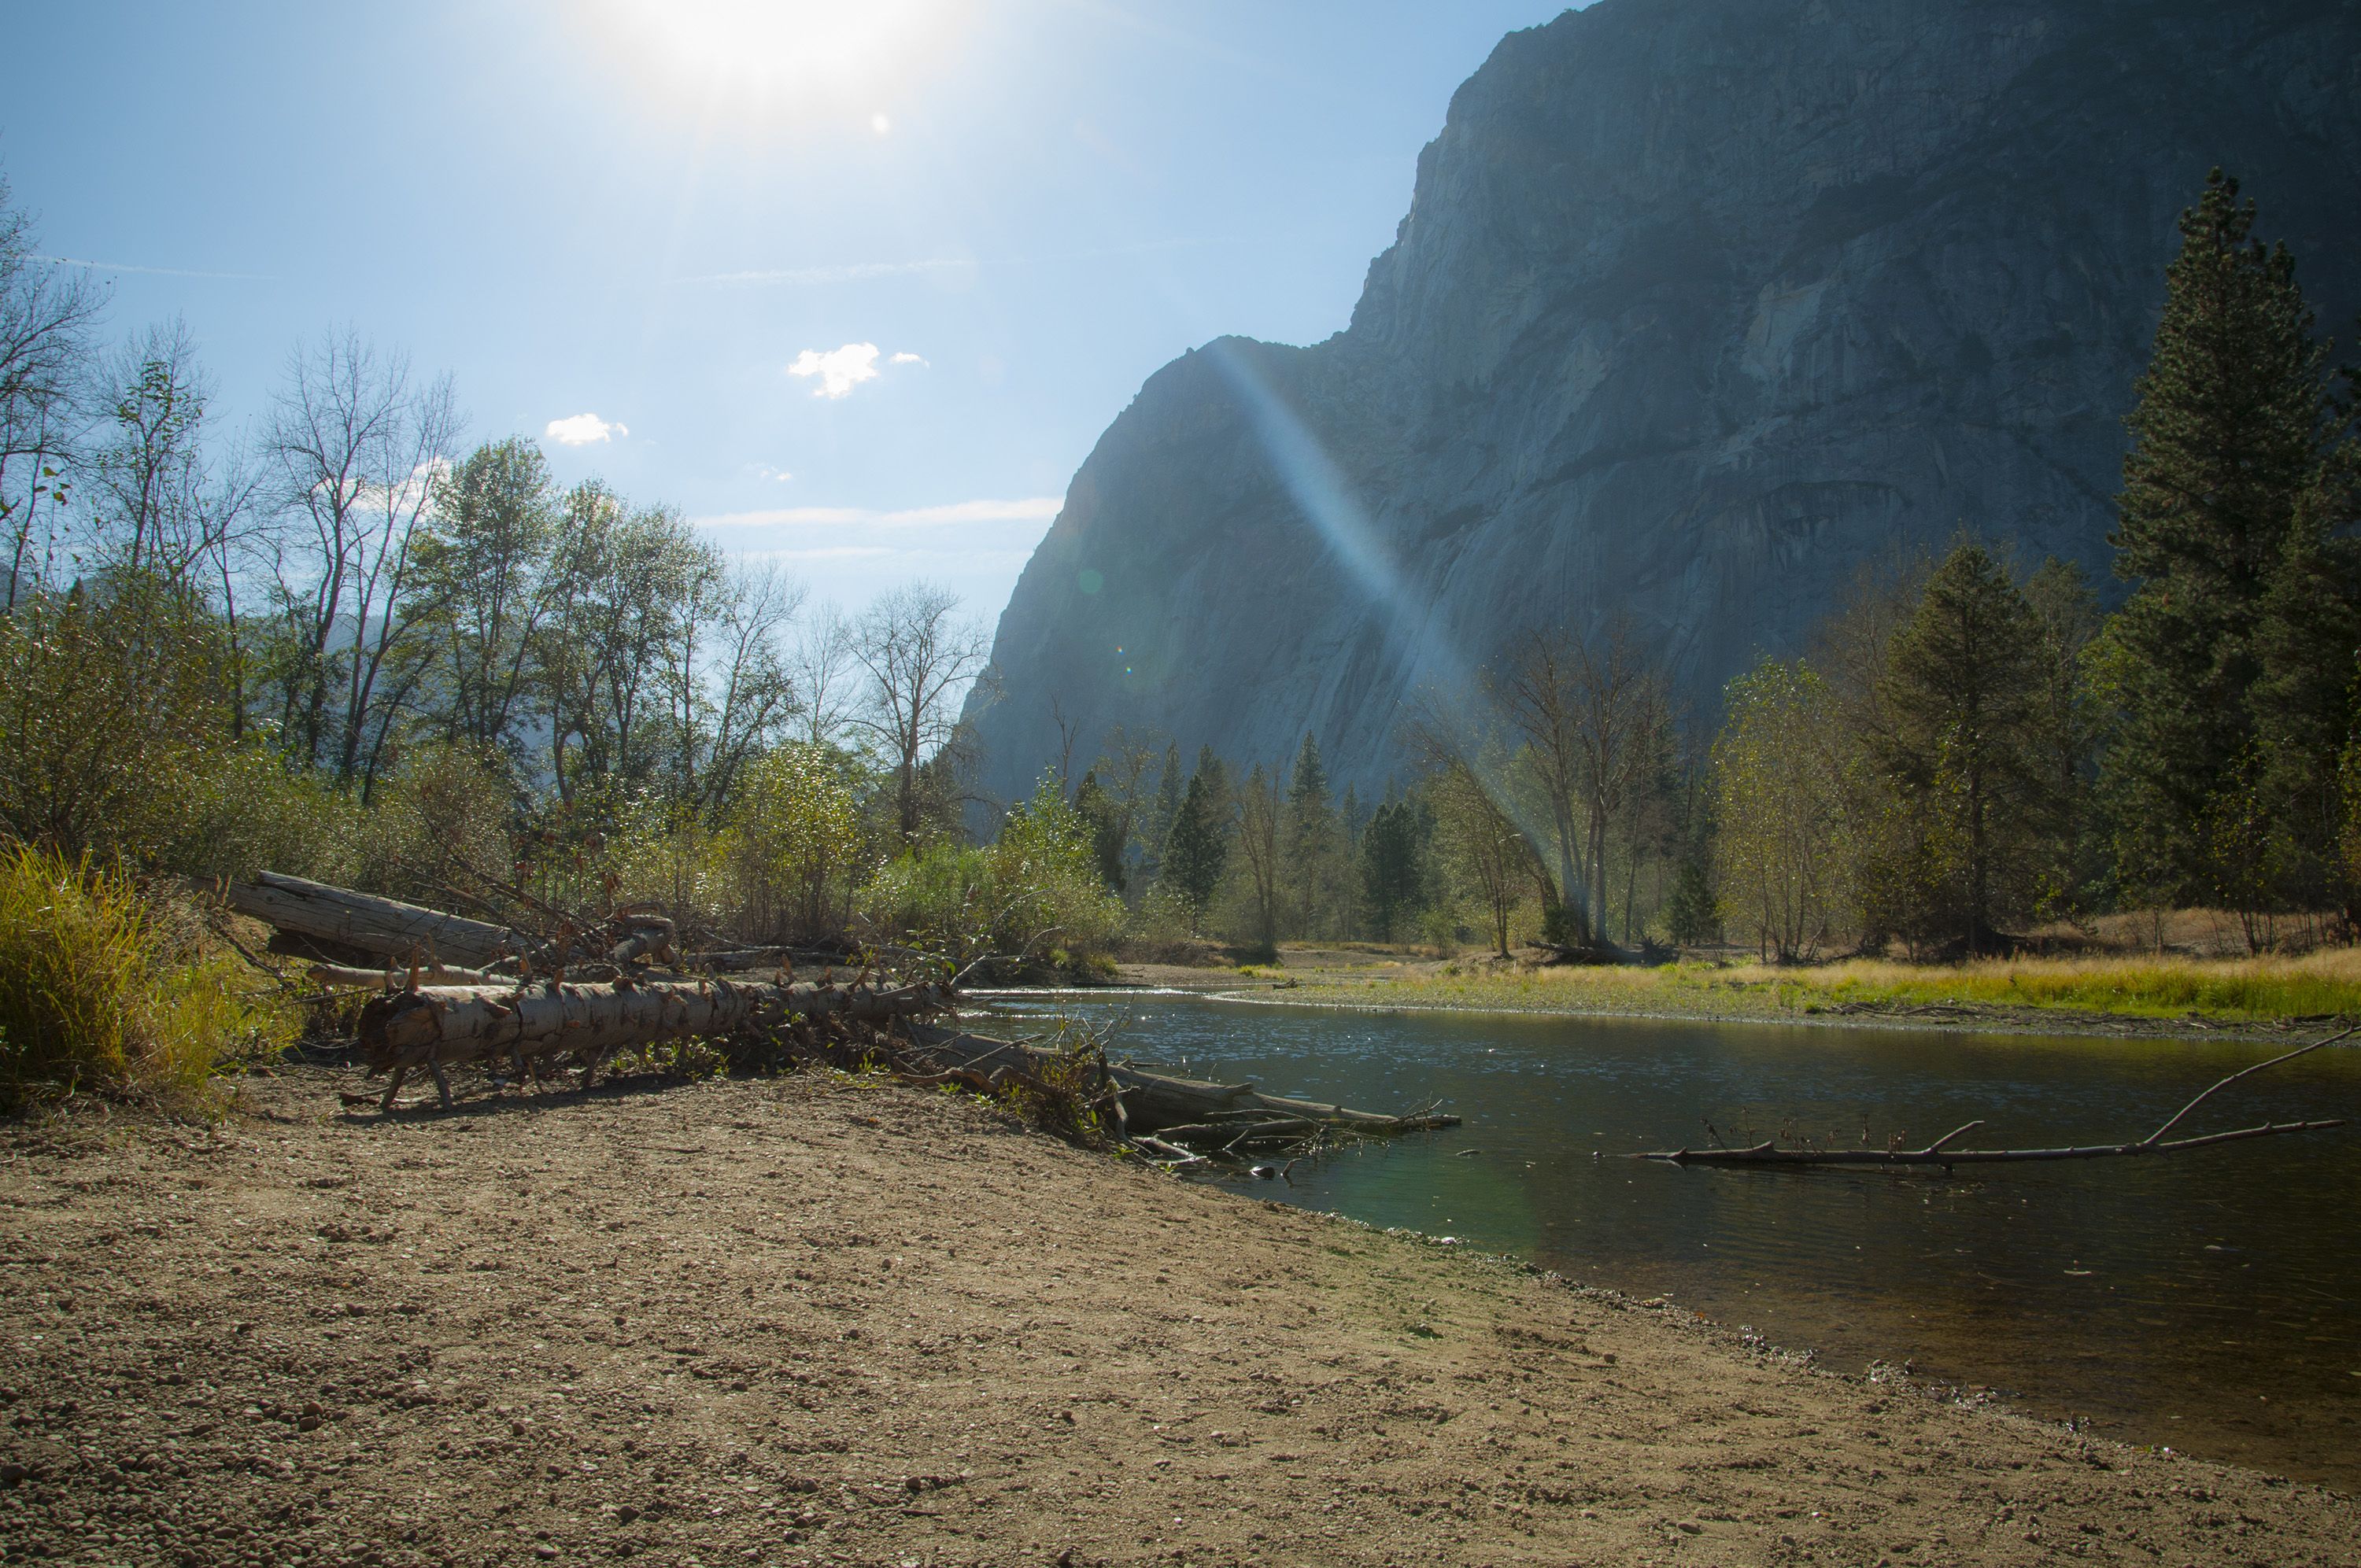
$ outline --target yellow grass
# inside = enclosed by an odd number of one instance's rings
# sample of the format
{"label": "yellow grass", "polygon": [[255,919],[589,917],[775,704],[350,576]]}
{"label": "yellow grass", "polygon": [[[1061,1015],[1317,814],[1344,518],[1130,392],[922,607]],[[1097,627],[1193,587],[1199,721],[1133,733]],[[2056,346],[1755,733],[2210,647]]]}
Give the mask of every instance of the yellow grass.
{"label": "yellow grass", "polygon": [[127,879],[27,847],[0,847],[0,1114],[36,1102],[88,1091],[186,1105],[224,1060],[283,1046],[292,1037],[294,1019],[280,1004],[254,992],[249,979],[219,959],[177,950]]}
{"label": "yellow grass", "polygon": [[2341,1014],[2361,1016],[2361,949],[2334,948],[2294,958],[2204,959],[2147,956],[1995,959],[1944,967],[1866,959],[1789,969],[1748,962],[1730,967],[1688,962],[1658,967],[1570,966],[1538,968],[1465,962],[1376,984],[1326,985],[1309,980],[1304,1000],[1359,1001],[1371,1003],[1576,1012],[1653,1012],[1770,1016],[1820,1011],[1847,1003],[1906,1004],[1951,1003],[2172,1019],[2191,1014],[2224,1021],[2255,1022]]}

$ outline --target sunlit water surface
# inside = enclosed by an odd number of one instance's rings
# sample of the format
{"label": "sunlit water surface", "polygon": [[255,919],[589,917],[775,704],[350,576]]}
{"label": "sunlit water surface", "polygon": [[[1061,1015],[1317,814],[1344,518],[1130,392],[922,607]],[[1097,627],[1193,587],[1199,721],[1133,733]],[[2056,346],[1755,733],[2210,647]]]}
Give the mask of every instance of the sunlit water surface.
{"label": "sunlit water surface", "polygon": [[[2243,1144],[2178,1157],[1889,1173],[1681,1168],[1614,1157],[1646,1149],[1767,1136],[1924,1141],[1981,1116],[1971,1147],[2118,1142],[2143,1135],[2212,1080],[2274,1052],[2259,1046],[1424,1013],[1377,1014],[1159,996],[1001,1004],[1019,1029],[1061,1008],[1120,1029],[1116,1052],[1276,1091],[1393,1113],[1434,1105],[1463,1116],[1465,1127],[1297,1165],[1290,1183],[1250,1181],[1258,1195],[1517,1254],[1577,1279],[1675,1301],[1850,1371],[1883,1358],[1928,1378],[1999,1389],[2032,1413],[2082,1417],[2105,1434],[2361,1490],[2361,1127]],[[2280,1118],[2361,1115],[2361,1051],[2334,1047],[2246,1081],[2211,1102],[2182,1131],[2215,1130]]]}

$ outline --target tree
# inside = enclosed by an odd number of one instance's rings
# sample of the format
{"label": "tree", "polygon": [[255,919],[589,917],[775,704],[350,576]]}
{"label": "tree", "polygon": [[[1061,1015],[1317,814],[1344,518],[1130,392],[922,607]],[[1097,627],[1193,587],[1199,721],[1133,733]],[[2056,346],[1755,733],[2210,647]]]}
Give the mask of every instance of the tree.
{"label": "tree", "polygon": [[62,509],[61,469],[85,422],[80,404],[90,353],[90,338],[104,306],[104,295],[85,271],[55,265],[37,257],[30,218],[13,206],[8,183],[0,179],[0,528],[5,528],[5,579],[0,582],[0,607],[14,608],[38,574],[36,546],[44,503],[54,519]]}
{"label": "tree", "polygon": [[1299,750],[1289,785],[1282,828],[1284,875],[1289,893],[1290,923],[1299,938],[1313,937],[1336,855],[1337,833],[1326,772],[1314,737],[1307,732]]}
{"label": "tree", "polygon": [[2052,808],[2052,826],[2038,896],[2039,915],[2072,918],[2089,910],[2103,894],[2103,851],[2093,795],[2093,766],[2103,722],[2086,671],[2087,654],[2104,623],[2098,598],[2081,567],[2051,556],[2025,582],[2023,592],[2041,628],[2039,743]]}
{"label": "tree", "polygon": [[1398,922],[1420,910],[1425,903],[1425,880],[1422,859],[1420,812],[1411,801],[1398,798],[1383,802],[1370,818],[1363,834],[1358,864],[1370,924],[1380,940],[1393,941]]}
{"label": "tree", "polygon": [[546,576],[558,524],[557,494],[540,449],[522,438],[511,438],[479,446],[442,482],[418,554],[419,621],[439,649],[440,675],[432,697],[445,738],[488,750],[518,740],[515,729],[533,673],[532,654],[551,605]]}
{"label": "tree", "polygon": [[1192,926],[1202,917],[1221,883],[1227,860],[1230,810],[1227,786],[1217,779],[1218,759],[1210,769],[1203,759],[1189,781],[1166,848],[1161,882],[1188,911]]}
{"label": "tree", "polygon": [[274,466],[276,499],[293,523],[296,548],[281,551],[275,587],[283,624],[280,663],[282,734],[302,758],[360,786],[365,800],[395,722],[416,685],[415,635],[409,603],[420,525],[445,469],[456,422],[448,379],[414,384],[406,358],[381,353],[347,332],[293,354],[269,417],[266,444]]}
{"label": "tree", "polygon": [[1895,631],[1881,685],[1894,728],[1879,743],[1879,764],[1896,788],[1916,852],[1914,936],[1948,932],[1971,952],[1993,950],[2001,921],[2030,913],[2037,899],[2045,850],[2055,837],[2056,797],[2042,738],[2048,691],[2042,622],[2005,570],[1979,545],[1963,541],[1935,569],[1913,615]]}
{"label": "tree", "polygon": [[1086,772],[1074,795],[1072,808],[1090,831],[1093,854],[1102,882],[1111,890],[1121,894],[1126,886],[1125,851],[1128,838],[1127,823],[1117,803],[1099,782],[1095,769]]}
{"label": "tree", "polygon": [[1281,826],[1286,808],[1279,791],[1277,775],[1257,762],[1253,765],[1239,797],[1238,846],[1244,857],[1255,917],[1257,950],[1267,956],[1275,955],[1285,866],[1285,843]]}
{"label": "tree", "polygon": [[1731,682],[1725,697],[1725,723],[1713,746],[1718,903],[1730,917],[1752,929],[1761,953],[1785,961],[1811,957],[1828,940],[1841,908],[1839,872],[1844,852],[1839,768],[1829,751],[1835,718],[1827,683],[1806,664],[1765,660]]}
{"label": "tree", "polygon": [[956,698],[983,670],[991,644],[983,630],[955,619],[959,599],[948,590],[922,582],[882,595],[855,622],[852,656],[868,676],[867,702],[856,723],[875,740],[895,774],[895,825],[905,843],[918,839],[925,816],[920,789],[920,765],[950,740],[957,723]]}
{"label": "tree", "polygon": [[2165,305],[2148,367],[2139,381],[2114,533],[2116,574],[2136,585],[2105,631],[2101,664],[2118,719],[2107,753],[2104,776],[2120,875],[2127,888],[2159,903],[2213,893],[2222,858],[2206,840],[2204,824],[2225,819],[2224,794],[2235,791],[2256,733],[2247,695],[2262,671],[2257,621],[2301,497],[2317,482],[2323,445],[2324,361],[2287,250],[2254,240],[2255,203],[2240,201],[2237,183],[2216,170],[2180,223],[2181,247],[2168,270]]}
{"label": "tree", "polygon": [[1489,927],[1498,957],[1509,958],[1509,921],[1532,872],[1533,851],[1526,836],[1499,806],[1467,762],[1455,759],[1447,763],[1428,789],[1437,814],[1437,835],[1446,854],[1476,887],[1488,908]]}
{"label": "tree", "polygon": [[2259,674],[2249,696],[2256,729],[2251,772],[2257,806],[2268,822],[2264,856],[2270,903],[2293,909],[2337,909],[2351,926],[2361,913],[2361,886],[2345,872],[2337,847],[2349,809],[2340,762],[2361,727],[2355,658],[2361,642],[2361,547],[2344,528],[2332,531],[2327,512],[2338,509],[2324,487],[2307,497],[2294,518],[2260,608],[2255,638]]}

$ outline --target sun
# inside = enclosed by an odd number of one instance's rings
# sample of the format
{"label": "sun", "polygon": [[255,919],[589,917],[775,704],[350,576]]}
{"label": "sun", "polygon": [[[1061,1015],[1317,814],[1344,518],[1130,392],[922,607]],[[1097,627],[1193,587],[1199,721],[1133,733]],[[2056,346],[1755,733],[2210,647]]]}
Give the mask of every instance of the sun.
{"label": "sun", "polygon": [[967,0],[599,0],[607,38],[632,71],[660,77],[709,104],[730,101],[770,114],[807,111],[845,115],[884,135],[891,121],[880,107],[942,58],[967,9]]}

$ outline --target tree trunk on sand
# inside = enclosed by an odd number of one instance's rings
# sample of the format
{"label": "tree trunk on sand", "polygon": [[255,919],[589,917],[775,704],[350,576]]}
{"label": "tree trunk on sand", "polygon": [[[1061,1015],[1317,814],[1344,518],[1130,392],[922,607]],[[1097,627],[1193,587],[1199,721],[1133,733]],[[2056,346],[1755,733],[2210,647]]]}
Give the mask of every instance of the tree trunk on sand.
{"label": "tree trunk on sand", "polygon": [[422,1066],[434,1072],[440,1085],[444,1065],[507,1055],[522,1069],[531,1058],[569,1051],[582,1063],[586,1086],[607,1054],[673,1039],[724,1036],[795,1018],[842,1017],[873,1024],[948,1011],[953,1003],[948,990],[929,984],[887,990],[807,983],[786,985],[715,981],[431,987],[382,994],[364,1005],[357,1032],[361,1051],[372,1072],[390,1070],[394,1076],[384,1101],[389,1109],[406,1072]]}
{"label": "tree trunk on sand", "polygon": [[225,896],[230,907],[284,932],[338,944],[405,963],[413,954],[451,965],[478,967],[537,946],[531,936],[502,927],[393,900],[266,872],[253,883],[232,884]]}

